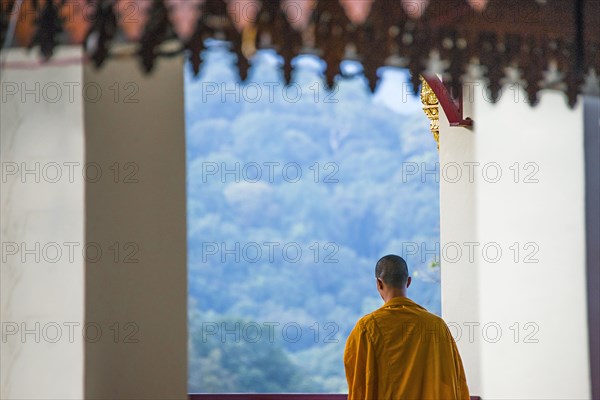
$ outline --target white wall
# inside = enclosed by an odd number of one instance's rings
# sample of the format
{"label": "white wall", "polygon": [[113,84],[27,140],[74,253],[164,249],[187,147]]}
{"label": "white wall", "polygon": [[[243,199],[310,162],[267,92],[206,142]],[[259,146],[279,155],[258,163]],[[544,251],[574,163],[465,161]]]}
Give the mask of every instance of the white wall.
{"label": "white wall", "polygon": [[[459,347],[463,361],[469,360],[465,365],[469,387],[472,393],[479,393],[481,385],[480,352],[480,343],[469,339],[469,327],[479,320],[479,287],[477,283],[479,274],[478,260],[462,257],[459,262],[445,262],[442,258],[441,281],[442,314],[450,328]],[[440,248],[446,247],[449,252],[454,243],[472,242],[477,235],[476,228],[476,195],[475,186],[465,179],[447,185],[442,178],[447,174],[440,174]],[[444,165],[462,165],[467,160],[473,160],[475,151],[474,140],[474,132],[468,129],[457,127],[446,130],[448,123],[444,113],[440,111],[440,172]],[[471,104],[465,104],[465,116],[472,116]],[[453,254],[449,253],[447,258],[453,259]],[[447,175],[453,179],[448,170]]]}
{"label": "white wall", "polygon": [[[120,249],[118,261],[105,256],[97,263],[88,262],[86,277],[86,320],[104,325],[119,323],[121,332],[119,343],[107,341],[86,344],[86,399],[187,399],[187,246],[186,223],[186,163],[183,91],[183,56],[170,59],[159,59],[152,74],[145,76],[137,58],[110,60],[100,71],[89,65],[84,68],[85,82],[104,88],[118,86],[120,91],[112,90],[98,102],[88,104],[85,110],[86,144],[87,161],[105,166],[118,164],[120,173],[116,183],[111,169],[110,178],[86,186],[86,238],[107,248],[117,242]],[[126,334],[134,334],[130,338],[137,342],[125,343]],[[126,255],[130,255],[139,262],[126,262]]]}
{"label": "white wall", "polygon": [[[187,278],[184,109],[183,104],[183,56],[158,60],[153,74],[143,75],[137,58],[125,57],[109,60],[99,72],[83,61],[80,47],[66,48],[60,47],[50,63],[42,66],[35,51],[28,55],[22,50],[9,50],[6,70],[2,72],[1,134],[2,171],[14,163],[40,163],[40,183],[28,175],[28,183],[20,183],[22,174],[8,175],[1,184],[1,239],[3,243],[1,275],[1,397],[8,399],[187,399]],[[10,256],[12,242],[32,248],[39,242],[41,262],[36,262],[34,253],[21,263],[22,251]],[[8,96],[13,81],[20,91],[22,81],[31,89],[39,81],[38,102],[32,94],[22,100],[21,92]],[[53,253],[45,254],[43,248],[50,243],[58,243],[64,255],[58,263],[45,262]],[[43,181],[54,171],[44,168],[50,161],[60,164],[63,177],[56,184]],[[32,333],[22,339],[20,333],[10,334],[13,327],[32,329],[39,322],[40,344]],[[49,322],[62,327],[62,337],[54,344],[55,332]],[[74,256],[71,263],[65,242],[76,244]],[[78,163],[70,180],[65,162]],[[55,103],[52,87],[64,90]],[[68,323],[74,323],[72,344]]]}
{"label": "white wall", "polygon": [[[26,63],[33,67],[25,69],[9,68],[2,71],[0,94],[0,150],[2,173],[0,177],[1,218],[1,314],[2,332],[0,356],[1,399],[27,399],[46,398],[79,399],[83,398],[83,343],[81,330],[84,320],[84,263],[81,250],[84,239],[84,184],[80,171],[84,160],[83,103],[80,96],[69,97],[64,81],[81,85],[83,76],[81,63],[59,66],[32,66],[38,61],[35,53],[27,54],[23,49],[1,53],[8,63]],[[54,57],[57,61],[81,57],[80,48],[60,49]],[[79,252],[71,259],[65,242],[77,244]],[[68,162],[79,163],[71,180],[68,176]],[[79,327],[73,326],[73,344],[69,337],[69,323],[78,323]],[[38,174],[23,174],[24,168],[34,170],[38,164]],[[56,84],[65,91],[58,98]],[[33,332],[22,337],[23,327]],[[24,89],[29,89],[33,93],[22,97]],[[53,251],[58,248],[63,252],[61,258]],[[55,323],[63,331],[59,338]],[[56,172],[63,173],[58,181]],[[28,254],[25,249],[34,251]]]}
{"label": "white wall", "polygon": [[[478,162],[472,183],[468,183],[468,168],[463,166],[463,180],[457,184],[441,176],[442,243],[470,241],[478,243],[471,264],[466,253],[458,263],[442,262],[443,312],[446,322],[472,320],[476,308],[478,326],[474,326],[472,342],[465,338],[466,326],[458,343],[467,371],[471,392],[485,399],[503,398],[584,399],[590,397],[585,272],[585,246],[583,116],[581,103],[574,110],[568,109],[564,95],[556,92],[542,92],[540,105],[533,108],[526,104],[524,92],[508,89],[494,106],[480,90],[475,90],[471,105],[476,128],[471,132],[442,123],[440,156],[442,169],[451,162]],[[501,171],[502,176],[497,182],[496,171]],[[496,255],[496,249],[503,251],[500,257]]]}

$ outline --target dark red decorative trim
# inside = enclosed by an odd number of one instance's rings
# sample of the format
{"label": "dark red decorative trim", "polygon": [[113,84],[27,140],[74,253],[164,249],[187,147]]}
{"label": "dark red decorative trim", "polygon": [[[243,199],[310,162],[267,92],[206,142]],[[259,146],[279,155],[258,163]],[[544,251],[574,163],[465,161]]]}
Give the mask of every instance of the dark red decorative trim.
{"label": "dark red decorative trim", "polygon": [[[189,394],[189,400],[347,400],[347,394]],[[471,396],[470,400],[481,400],[480,396]]]}
{"label": "dark red decorative trim", "polygon": [[347,394],[189,394],[189,400],[266,400],[342,400],[347,400]]}
{"label": "dark red decorative trim", "polygon": [[435,75],[423,75],[423,77],[434,92],[451,126],[472,127],[474,121],[470,118],[464,118],[463,113],[463,108],[462,93],[457,93],[458,100],[453,99],[450,93],[442,81]]}

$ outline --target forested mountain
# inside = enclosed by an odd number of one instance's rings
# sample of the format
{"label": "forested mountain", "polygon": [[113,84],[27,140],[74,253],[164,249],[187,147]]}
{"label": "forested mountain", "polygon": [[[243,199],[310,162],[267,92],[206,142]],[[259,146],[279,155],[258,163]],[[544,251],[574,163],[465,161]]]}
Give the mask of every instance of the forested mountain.
{"label": "forested mountain", "polygon": [[[378,258],[389,253],[403,254],[408,242],[431,250],[439,240],[439,190],[434,177],[406,176],[406,165],[435,168],[438,154],[423,112],[398,113],[383,104],[390,99],[370,95],[361,76],[340,80],[336,91],[325,90],[318,61],[306,59],[297,66],[293,86],[285,88],[274,57],[268,54],[258,57],[249,74],[253,84],[241,85],[232,64],[233,55],[218,46],[204,53],[206,61],[199,77],[192,77],[186,65],[186,113],[187,123],[190,364],[189,383],[190,392],[346,392],[342,359],[345,340],[357,319],[382,305],[374,283],[374,266]],[[431,267],[435,255],[422,252],[407,258],[414,281],[408,295],[434,313],[440,312],[439,269]]]}

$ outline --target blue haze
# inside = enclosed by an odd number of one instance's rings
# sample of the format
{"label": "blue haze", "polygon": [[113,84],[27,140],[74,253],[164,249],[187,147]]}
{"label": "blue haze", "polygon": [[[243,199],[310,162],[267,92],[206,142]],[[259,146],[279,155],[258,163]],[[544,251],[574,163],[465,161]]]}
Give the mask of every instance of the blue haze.
{"label": "blue haze", "polygon": [[[388,253],[402,254],[408,243],[417,243],[420,249],[434,249],[439,239],[439,186],[433,177],[403,176],[403,163],[427,163],[428,169],[437,166],[437,150],[418,99],[407,92],[407,72],[386,68],[376,94],[371,95],[361,74],[338,80],[338,91],[327,91],[322,78],[323,62],[307,57],[295,64],[294,87],[285,90],[276,55],[266,52],[257,56],[250,71],[251,86],[243,86],[234,67],[234,56],[217,45],[203,54],[205,61],[200,75],[194,78],[188,65],[185,73],[186,97],[190,334],[189,388],[191,392],[346,392],[342,359],[345,340],[357,319],[383,304],[375,288],[373,272],[376,259]],[[431,266],[435,255],[419,253],[406,258],[414,279],[408,295],[434,313],[440,314],[439,268]],[[266,329],[256,343],[248,342],[246,335],[207,332],[225,321],[229,328],[278,323],[273,341],[268,340]],[[280,242],[271,263],[263,246],[263,256],[251,263],[255,253],[222,256],[223,247],[234,249],[237,241],[241,247],[249,243]],[[254,183],[256,169],[248,168],[250,178],[208,173],[215,166],[233,169],[238,162],[241,167],[257,164],[262,167],[263,177]],[[264,162],[297,163],[303,175],[296,183],[294,168],[286,176],[278,166],[271,181]],[[303,251],[300,261],[292,262],[280,253],[283,244],[297,243]],[[297,342],[280,332],[286,322],[302,328]],[[222,84],[241,93],[239,101],[233,93],[208,95]],[[302,97],[293,102],[285,100],[285,95],[294,99],[300,86]],[[358,72],[356,64],[346,64],[347,72]],[[273,97],[269,96],[268,84],[275,88]],[[215,245],[220,247],[218,254],[211,254]],[[260,86],[263,96],[256,98]]]}

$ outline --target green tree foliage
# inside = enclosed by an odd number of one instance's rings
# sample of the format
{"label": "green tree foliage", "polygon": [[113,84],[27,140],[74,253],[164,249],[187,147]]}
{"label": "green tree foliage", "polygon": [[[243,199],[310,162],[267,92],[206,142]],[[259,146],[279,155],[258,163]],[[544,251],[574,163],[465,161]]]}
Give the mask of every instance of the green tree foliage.
{"label": "green tree foliage", "polygon": [[[362,78],[340,80],[337,91],[326,90],[317,70],[298,67],[295,77],[303,96],[296,101],[286,101],[298,88],[285,89],[277,69],[267,62],[256,62],[250,73],[255,84],[263,88],[263,95],[253,102],[245,101],[252,88],[237,83],[229,52],[215,50],[205,53],[207,61],[199,79],[188,77],[186,85],[188,169],[188,223],[190,322],[190,369],[189,384],[191,392],[338,392],[346,390],[342,358],[345,340],[357,319],[381,305],[373,279],[374,262],[387,253],[403,254],[404,242],[426,243],[431,250],[438,240],[439,212],[438,185],[432,177],[424,182],[418,176],[407,179],[403,163],[425,164],[435,169],[437,154],[424,114],[401,115],[375,103]],[[432,311],[439,313],[439,268],[430,268],[432,257],[419,254],[407,260],[415,278],[409,295]],[[264,337],[254,343],[228,335],[206,335],[206,323],[261,324],[266,321],[280,324],[272,342]],[[296,163],[303,175],[296,181],[293,169],[286,175],[279,166],[271,179],[263,163]],[[242,171],[222,175],[223,169],[234,170],[253,163],[263,167],[260,179],[243,175]],[[246,258],[240,249],[247,243],[259,244],[264,254],[255,261]],[[296,243],[302,250],[302,257],[294,262],[286,258],[281,249],[287,243]],[[280,331],[287,322],[301,327],[300,337],[292,340]],[[266,241],[280,243],[271,260],[264,245]],[[220,168],[217,174],[207,174],[207,165]],[[207,252],[207,244],[219,247],[215,254]],[[277,83],[271,99],[266,87]],[[230,92],[223,99],[223,84]],[[224,253],[224,247],[236,254]]]}
{"label": "green tree foliage", "polygon": [[[242,328],[235,330],[235,326],[245,326],[249,321],[230,319],[222,316],[204,317],[192,311],[190,321],[190,392],[224,393],[240,391],[254,393],[284,392],[310,389],[302,369],[291,362],[289,354],[277,343],[273,342],[266,336],[258,341],[254,331],[250,341],[246,340],[249,336],[242,334]],[[214,324],[206,320],[216,321],[216,326],[226,328],[215,333],[204,325]]]}

